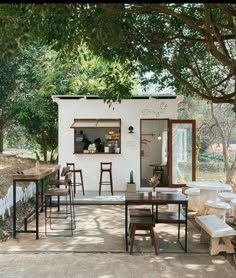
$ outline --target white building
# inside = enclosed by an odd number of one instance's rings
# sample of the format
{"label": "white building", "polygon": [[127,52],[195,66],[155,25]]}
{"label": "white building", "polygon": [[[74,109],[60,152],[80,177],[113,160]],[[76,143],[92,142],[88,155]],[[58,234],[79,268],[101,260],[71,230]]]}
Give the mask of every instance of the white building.
{"label": "white building", "polygon": [[[74,162],[77,168],[81,168],[83,172],[85,191],[98,191],[99,186],[100,168],[100,162],[112,162],[112,168],[114,191],[122,191],[126,190],[126,184],[129,180],[131,170],[133,170],[137,190],[148,185],[148,179],[153,175],[153,166],[149,166],[155,164],[163,166],[163,177],[160,186],[172,186],[175,184],[183,184],[183,181],[177,176],[180,170],[178,165],[179,155],[177,160],[175,153],[178,152],[178,146],[181,146],[181,156],[187,158],[182,154],[187,152],[186,136],[178,136],[182,141],[176,145],[176,136],[172,137],[174,141],[168,139],[169,135],[167,128],[171,119],[177,119],[177,97],[172,95],[168,96],[141,96],[123,100],[119,103],[114,104],[110,107],[104,100],[96,96],[59,96],[53,96],[53,100],[58,104],[59,135],[59,164],[63,166],[68,162]],[[100,149],[93,150],[91,146],[97,138],[101,139]],[[90,141],[89,151],[86,145],[86,140]],[[174,147],[169,147],[169,142],[173,143]],[[129,127],[133,127],[133,132],[130,131]],[[160,134],[162,140],[157,140]],[[186,178],[184,173],[181,178]],[[167,172],[171,170],[171,174]]]}

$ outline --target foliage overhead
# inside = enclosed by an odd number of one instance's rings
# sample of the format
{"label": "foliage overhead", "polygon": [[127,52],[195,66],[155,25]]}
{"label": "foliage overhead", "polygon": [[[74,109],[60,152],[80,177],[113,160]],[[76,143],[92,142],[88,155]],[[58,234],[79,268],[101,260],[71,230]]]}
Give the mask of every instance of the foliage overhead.
{"label": "foliage overhead", "polygon": [[[236,107],[236,26],[236,5],[232,3],[179,3],[145,4],[139,3],[99,4],[93,3],[81,4],[77,3],[63,4],[1,4],[0,9],[0,23],[2,31],[0,35],[0,50],[6,55],[16,47],[20,50],[22,45],[31,40],[40,39],[45,43],[52,44],[55,50],[63,50],[65,54],[76,52],[81,42],[85,42],[93,52],[110,60],[120,60],[129,69],[129,73],[136,73],[143,77],[143,85],[150,81],[159,83],[161,88],[168,86],[174,88],[176,92],[190,96],[196,95],[216,103],[230,103]],[[147,71],[152,73],[150,80],[147,80]],[[127,92],[121,90],[119,98]],[[110,92],[114,92],[113,87]]]}

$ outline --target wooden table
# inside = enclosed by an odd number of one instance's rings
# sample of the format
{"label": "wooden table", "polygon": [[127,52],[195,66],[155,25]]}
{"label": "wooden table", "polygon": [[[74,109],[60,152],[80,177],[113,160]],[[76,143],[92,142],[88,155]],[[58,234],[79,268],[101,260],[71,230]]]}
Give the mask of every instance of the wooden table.
{"label": "wooden table", "polygon": [[[44,181],[47,177],[56,172],[58,172],[58,177],[59,175],[60,165],[40,165],[39,167],[35,167],[25,170],[19,174],[17,174],[13,175],[13,238],[16,238],[16,233],[36,233],[36,239],[40,238],[39,237],[39,210],[43,204],[43,189]],[[18,182],[35,182],[36,186],[36,197],[35,206],[36,226],[36,230],[28,230],[26,225],[24,229],[25,230],[17,230],[16,227],[17,218],[16,203],[16,187]],[[41,201],[39,205],[39,188],[41,184]]]}
{"label": "wooden table", "polygon": [[[125,233],[126,247],[126,251],[128,251],[128,205],[152,205],[152,209],[155,204],[156,210],[152,213],[154,213],[154,218],[156,223],[178,223],[178,241],[186,253],[187,251],[187,221],[188,201],[185,195],[178,192],[168,193],[162,192],[156,192],[156,196],[153,196],[151,191],[147,196],[143,193],[126,193],[125,196]],[[158,205],[165,205],[168,204],[178,204],[178,212],[158,212]],[[184,247],[180,241],[180,224],[185,224],[185,242]],[[181,205],[185,205],[185,215],[182,214],[180,210]]]}
{"label": "wooden table", "polygon": [[197,188],[200,189],[200,208],[198,213],[199,215],[203,214],[204,209],[206,201],[210,200],[211,201],[216,201],[218,191],[225,190],[230,190],[231,188],[232,187],[228,184],[220,183],[221,182],[202,181],[191,181],[193,182],[188,182],[186,185],[189,187]]}

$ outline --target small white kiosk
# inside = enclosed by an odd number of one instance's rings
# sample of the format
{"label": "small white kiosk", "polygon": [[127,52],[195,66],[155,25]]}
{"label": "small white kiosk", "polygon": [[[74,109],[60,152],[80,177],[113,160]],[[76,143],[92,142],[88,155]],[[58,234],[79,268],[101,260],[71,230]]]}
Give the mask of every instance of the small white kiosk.
{"label": "small white kiosk", "polygon": [[59,165],[64,165],[68,162],[74,162],[77,168],[83,169],[83,178],[86,191],[98,191],[99,186],[100,168],[100,162],[112,162],[112,170],[114,191],[126,191],[126,182],[129,182],[130,172],[133,169],[134,176],[134,180],[137,190],[149,186],[148,179],[152,176],[154,168],[159,165],[163,167],[163,177],[160,186],[169,186],[170,182],[168,173],[168,136],[167,128],[169,124],[169,119],[177,119],[177,97],[172,95],[148,96],[139,96],[128,99],[124,99],[119,103],[115,103],[110,106],[97,96],[83,96],[55,95],[52,100],[58,104],[58,116],[59,132],[58,136],[59,160]]}

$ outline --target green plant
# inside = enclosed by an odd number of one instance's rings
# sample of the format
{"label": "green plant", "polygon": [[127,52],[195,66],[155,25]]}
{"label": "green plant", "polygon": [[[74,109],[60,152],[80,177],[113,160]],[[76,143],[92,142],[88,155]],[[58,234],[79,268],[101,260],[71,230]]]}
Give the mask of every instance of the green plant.
{"label": "green plant", "polygon": [[130,184],[134,184],[133,177],[133,170],[131,170],[130,173],[130,183],[129,181]]}

